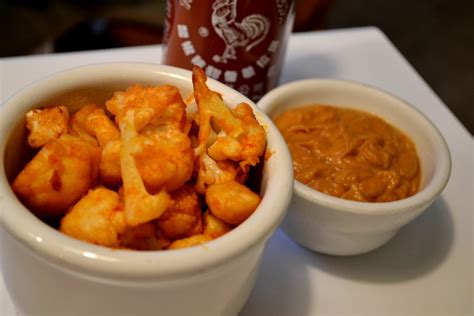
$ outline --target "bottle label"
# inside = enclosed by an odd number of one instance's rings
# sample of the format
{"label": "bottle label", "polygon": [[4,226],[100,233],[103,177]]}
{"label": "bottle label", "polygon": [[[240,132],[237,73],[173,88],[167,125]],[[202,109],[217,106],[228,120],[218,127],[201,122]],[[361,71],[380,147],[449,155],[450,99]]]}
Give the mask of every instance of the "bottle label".
{"label": "bottle label", "polygon": [[254,100],[258,100],[267,90],[276,84],[283,55],[285,42],[292,25],[292,19],[289,19],[291,0],[266,0],[262,1],[236,0],[224,0],[202,1],[184,0],[174,1],[168,0],[164,39],[166,47],[165,63],[189,69],[195,64],[203,68],[208,76],[221,81],[245,94]]}

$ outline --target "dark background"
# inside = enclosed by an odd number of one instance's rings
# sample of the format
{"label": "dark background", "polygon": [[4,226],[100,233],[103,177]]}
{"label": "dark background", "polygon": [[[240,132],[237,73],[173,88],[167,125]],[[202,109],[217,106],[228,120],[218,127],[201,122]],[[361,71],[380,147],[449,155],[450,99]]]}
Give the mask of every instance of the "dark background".
{"label": "dark background", "polygon": [[[297,0],[297,19],[294,31],[303,31],[373,25],[381,29],[468,129],[473,134],[474,128],[474,1],[468,0],[451,1],[447,0],[402,0],[398,1],[382,0]],[[33,54],[141,45],[160,43],[165,5],[165,0],[71,0],[67,1],[55,0],[0,0],[0,36],[2,40],[0,46],[0,57],[6,57]]]}

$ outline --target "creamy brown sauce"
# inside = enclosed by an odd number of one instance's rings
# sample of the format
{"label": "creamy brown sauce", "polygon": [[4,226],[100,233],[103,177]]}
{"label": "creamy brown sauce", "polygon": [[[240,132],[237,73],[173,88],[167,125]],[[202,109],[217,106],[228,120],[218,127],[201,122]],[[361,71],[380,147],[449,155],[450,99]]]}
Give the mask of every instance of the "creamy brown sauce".
{"label": "creamy brown sauce", "polygon": [[357,201],[374,202],[385,202],[399,200],[410,196],[416,193],[419,187],[420,179],[420,172],[419,161],[414,144],[407,136],[380,118],[369,113],[361,111],[324,105],[307,105],[290,110],[276,117],[274,121],[286,140],[293,159],[293,166],[296,179],[301,182],[318,191],[334,196]]}

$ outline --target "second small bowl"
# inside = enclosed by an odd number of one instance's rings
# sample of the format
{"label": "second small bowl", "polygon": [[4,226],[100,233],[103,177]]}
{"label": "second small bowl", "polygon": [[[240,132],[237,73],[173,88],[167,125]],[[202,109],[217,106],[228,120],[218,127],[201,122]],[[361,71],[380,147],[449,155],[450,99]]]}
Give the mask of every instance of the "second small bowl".
{"label": "second small bowl", "polygon": [[298,243],[317,252],[335,255],[352,255],[364,253],[379,247],[389,241],[400,228],[422,213],[440,194],[446,185],[450,175],[451,161],[448,147],[442,135],[430,120],[408,103],[390,94],[368,86],[348,81],[324,79],[308,79],[283,85],[271,91],[260,100],[258,105],[268,116],[273,117],[291,108],[311,104],[323,104],[351,108],[368,112],[380,117],[409,136],[416,146],[421,168],[421,181],[419,191],[413,196],[393,202],[373,203],[346,200],[321,193],[295,180],[293,197],[286,217],[282,225],[283,230]]}

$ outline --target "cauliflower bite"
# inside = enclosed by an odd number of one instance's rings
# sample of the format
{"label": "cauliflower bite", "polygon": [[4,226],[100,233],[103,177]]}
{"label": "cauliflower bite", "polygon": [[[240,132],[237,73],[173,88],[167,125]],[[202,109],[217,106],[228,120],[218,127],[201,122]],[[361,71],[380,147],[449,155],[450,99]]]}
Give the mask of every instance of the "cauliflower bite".
{"label": "cauliflower bite", "polygon": [[171,194],[172,202],[168,208],[158,220],[160,231],[170,240],[174,240],[201,233],[203,229],[202,226],[202,221],[201,208],[198,197],[191,187],[187,186],[184,186]]}
{"label": "cauliflower bite", "polygon": [[[107,102],[107,106],[118,115],[124,115],[124,111],[129,110],[134,111],[135,123],[140,125],[139,132],[136,139],[136,146],[134,157],[137,167],[147,189],[152,192],[156,192],[163,188],[170,192],[177,189],[190,179],[194,165],[194,154],[189,137],[184,132],[188,124],[186,118],[185,105],[181,98],[175,95],[177,90],[166,86],[153,88],[136,85],[124,92],[114,94],[113,98]],[[105,146],[102,155],[102,159],[99,171],[100,177],[106,183],[113,186],[117,186],[121,184],[120,161],[120,145],[115,142]],[[155,94],[167,96],[165,100],[158,101]],[[139,106],[132,102],[141,102]]]}
{"label": "cauliflower bite", "polygon": [[[179,130],[172,126],[164,126],[160,127],[152,126],[146,126],[138,136],[137,141],[137,150],[134,156],[139,172],[148,190],[152,192],[159,190],[164,187],[169,191],[176,190],[192,177],[194,162],[194,153],[189,138]],[[115,187],[120,185],[122,180],[120,168],[120,141],[112,141],[107,144],[102,151],[102,159],[99,168],[99,172],[100,178],[106,185]]]}
{"label": "cauliflower bite", "polygon": [[26,113],[26,126],[29,131],[28,140],[29,145],[34,148],[38,148],[44,145],[48,142],[58,139],[63,134],[68,132],[68,126],[69,114],[67,108],[63,106],[58,106],[49,108],[32,110]]}
{"label": "cauliflower bite", "polygon": [[60,231],[72,237],[95,244],[110,247],[119,247],[119,234],[123,233],[127,227],[123,208],[123,204],[118,193],[108,189],[100,187],[89,191],[87,195],[80,200],[71,209],[61,220]]}
{"label": "cauliflower bite", "polygon": [[212,134],[214,124],[220,130],[214,131],[217,135],[214,141],[207,150],[208,155],[215,160],[219,161],[228,159],[241,162],[241,164],[255,166],[264,152],[266,144],[266,136],[265,131],[256,119],[250,106],[245,103],[241,103],[233,110],[227,107],[218,93],[211,90],[206,86],[205,82],[207,78],[203,70],[195,65],[193,72],[194,95],[198,106],[199,116],[199,141],[198,154],[202,153],[207,145]]}
{"label": "cauliflower bite", "polygon": [[161,114],[171,105],[175,103],[183,103],[181,95],[178,89],[175,87],[167,85],[154,87],[143,87],[137,84],[130,87],[124,91],[115,92],[112,98],[106,102],[106,108],[115,115],[116,121],[119,125],[120,122],[129,110],[134,110],[134,124],[137,131],[141,130],[145,126],[147,125],[160,114]]}
{"label": "cauliflower bite", "polygon": [[212,214],[223,221],[229,224],[236,225],[240,224],[252,214],[260,203],[260,196],[249,189],[245,186],[235,181],[231,181],[227,182],[214,184],[208,187],[206,193],[206,202]]}
{"label": "cauliflower bite", "polygon": [[254,166],[259,162],[259,158],[263,155],[266,143],[266,137],[264,129],[259,124],[256,119],[250,106],[246,103],[242,103],[232,110],[233,116],[239,121],[242,129],[234,127],[223,125],[222,130],[218,133],[214,143],[208,149],[208,154],[214,159],[218,161],[229,159],[236,161],[241,161],[246,164]]}
{"label": "cauliflower bite", "polygon": [[62,134],[57,141],[48,142],[25,167],[15,179],[12,186],[15,193],[35,214],[41,217],[55,217],[63,215],[67,209],[79,200],[96,182],[98,166],[100,158],[100,148],[78,137],[67,134]]}
{"label": "cauliflower bite", "polygon": [[151,125],[144,128],[141,133],[138,140],[140,148],[134,155],[135,160],[140,173],[148,189],[152,192],[164,187],[169,192],[176,190],[187,182],[191,177],[194,165],[194,154],[189,137],[177,128],[170,125],[155,126]]}
{"label": "cauliflower bite", "polygon": [[72,237],[95,244],[115,248],[128,248],[140,250],[160,250],[166,248],[170,243],[166,237],[160,232],[156,224],[152,222],[147,222],[132,227],[128,222],[124,209],[123,197],[118,193],[103,187],[99,187],[88,191],[86,196],[79,200],[61,220],[60,231]]}
{"label": "cauliflower bite", "polygon": [[70,122],[71,132],[76,135],[88,138],[88,139],[92,138],[97,140],[101,148],[104,148],[108,142],[120,139],[120,132],[113,122],[105,113],[103,109],[99,108],[96,105],[92,104],[83,107],[72,116]]}
{"label": "cauliflower bite", "polygon": [[210,158],[205,152],[201,154],[198,160],[198,171],[197,180],[195,186],[196,191],[201,194],[205,193],[208,186],[217,183],[222,183],[234,180],[237,175],[237,170],[231,165],[227,163],[223,162],[217,162]]}
{"label": "cauliflower bite", "polygon": [[134,109],[127,111],[120,123],[121,138],[120,157],[120,164],[123,183],[123,188],[125,204],[125,212],[127,223],[131,226],[135,226],[159,218],[170,204],[170,198],[168,193],[164,189],[156,194],[149,194],[141,177],[134,158],[135,153],[139,150],[140,146],[138,139],[138,132],[136,131]]}

